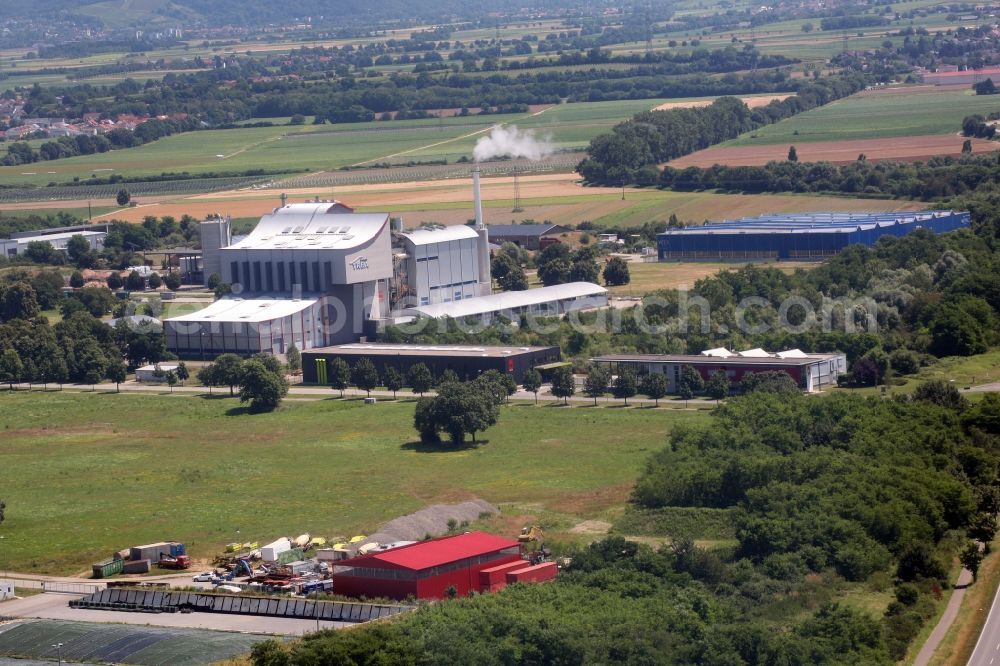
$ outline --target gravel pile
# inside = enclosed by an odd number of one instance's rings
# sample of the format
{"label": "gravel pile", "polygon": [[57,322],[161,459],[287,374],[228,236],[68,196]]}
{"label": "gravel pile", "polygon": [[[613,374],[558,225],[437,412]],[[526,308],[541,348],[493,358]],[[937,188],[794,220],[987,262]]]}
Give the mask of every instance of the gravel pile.
{"label": "gravel pile", "polygon": [[397,518],[385,524],[374,534],[368,536],[366,543],[375,542],[383,544],[399,541],[419,541],[428,535],[439,536],[448,532],[448,524],[451,519],[460,525],[463,521],[474,522],[482,513],[499,514],[499,508],[481,499],[477,499],[455,504],[443,504],[433,505],[408,515]]}

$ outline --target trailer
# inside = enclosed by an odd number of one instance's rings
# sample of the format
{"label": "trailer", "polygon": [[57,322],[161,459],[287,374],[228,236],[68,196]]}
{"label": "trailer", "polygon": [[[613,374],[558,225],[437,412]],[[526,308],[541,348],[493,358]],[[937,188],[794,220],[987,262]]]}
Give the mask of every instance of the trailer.
{"label": "trailer", "polygon": [[130,551],[129,560],[133,561],[147,559],[156,562],[165,557],[175,558],[186,554],[186,546],[182,543],[170,541],[171,542],[161,542],[131,547]]}
{"label": "trailer", "polygon": [[109,558],[109,559],[96,563],[92,565],[92,577],[96,579],[106,578],[123,572],[124,561],[119,558]]}

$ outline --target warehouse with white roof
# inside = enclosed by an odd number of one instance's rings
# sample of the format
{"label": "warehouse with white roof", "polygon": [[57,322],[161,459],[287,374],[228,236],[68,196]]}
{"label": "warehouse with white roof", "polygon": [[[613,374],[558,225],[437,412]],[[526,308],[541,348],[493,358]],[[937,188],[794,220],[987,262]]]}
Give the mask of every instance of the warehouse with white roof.
{"label": "warehouse with white roof", "polygon": [[405,316],[438,319],[446,317],[465,320],[473,319],[487,325],[500,317],[510,321],[518,321],[521,316],[561,316],[571,311],[603,307],[608,306],[608,291],[603,287],[589,282],[575,282],[522,291],[502,292],[479,298],[457,302],[427,305],[405,308],[401,314]]}

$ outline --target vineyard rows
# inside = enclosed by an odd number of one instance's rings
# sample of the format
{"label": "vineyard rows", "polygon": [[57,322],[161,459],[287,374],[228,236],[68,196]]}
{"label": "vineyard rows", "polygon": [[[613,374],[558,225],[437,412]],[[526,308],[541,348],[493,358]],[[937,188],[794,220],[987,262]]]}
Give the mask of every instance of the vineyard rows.
{"label": "vineyard rows", "polygon": [[[258,185],[259,189],[272,189],[319,188],[337,186],[388,183],[400,183],[433,180],[467,178],[475,166],[472,162],[463,164],[407,166],[323,172],[295,177],[285,180]],[[480,170],[484,176],[498,176],[555,171],[572,171],[583,157],[584,153],[567,153],[537,161],[523,160],[512,160],[480,163]]]}
{"label": "vineyard rows", "polygon": [[212,192],[247,187],[267,181],[271,178],[263,175],[253,177],[195,178],[182,180],[121,183],[103,185],[59,186],[36,188],[0,189],[0,203],[11,203],[40,201],[99,199],[114,199],[121,189],[125,189],[134,197],[147,196]]}

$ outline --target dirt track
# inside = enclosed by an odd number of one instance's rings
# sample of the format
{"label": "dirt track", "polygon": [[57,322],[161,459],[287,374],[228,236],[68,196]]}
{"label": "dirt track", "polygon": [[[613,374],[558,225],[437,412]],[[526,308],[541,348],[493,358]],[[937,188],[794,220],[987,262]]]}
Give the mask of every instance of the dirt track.
{"label": "dirt track", "polygon": [[[866,140],[809,142],[794,143],[800,162],[826,161],[841,164],[854,162],[862,152],[870,160],[923,161],[935,156],[959,156],[964,138],[954,134],[947,134]],[[759,166],[771,161],[783,161],[787,159],[789,143],[752,146],[721,147],[705,149],[677,159],[669,163],[671,167],[682,168],[693,166],[706,168],[718,164],[734,166]],[[982,139],[972,139],[973,152],[978,153],[991,152],[1000,149],[1000,144]]]}

